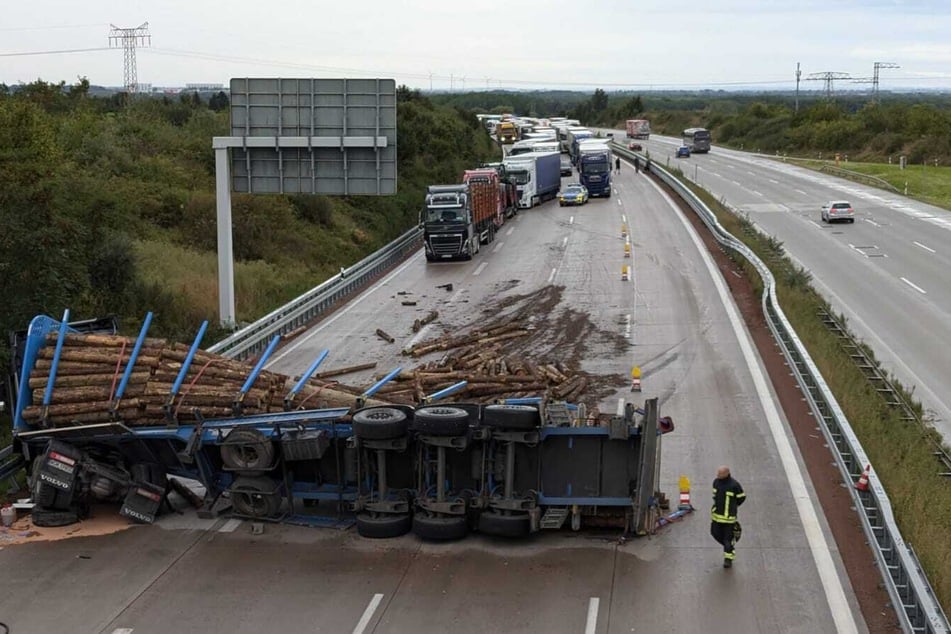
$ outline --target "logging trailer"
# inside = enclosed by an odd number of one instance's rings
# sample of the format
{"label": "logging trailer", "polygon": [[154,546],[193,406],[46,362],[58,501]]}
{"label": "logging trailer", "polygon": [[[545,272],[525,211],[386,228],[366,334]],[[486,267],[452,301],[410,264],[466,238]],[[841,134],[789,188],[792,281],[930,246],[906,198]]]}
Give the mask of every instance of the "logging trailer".
{"label": "logging trailer", "polygon": [[74,522],[96,501],[115,501],[129,520],[150,523],[167,505],[166,496],[172,484],[180,491],[180,477],[200,482],[204,490],[199,514],[231,513],[235,516],[316,526],[355,526],[360,535],[371,538],[393,537],[411,532],[426,540],[456,540],[472,532],[520,538],[542,529],[616,527],[631,535],[644,535],[652,530],[660,495],[657,489],[660,435],[672,430],[669,419],[660,419],[656,398],[646,400],[642,409],[628,402],[618,416],[597,420],[586,416],[584,406],[538,397],[491,403],[439,403],[465,383],[431,394],[416,406],[380,403],[372,397],[400,371],[391,372],[347,406],[300,409],[299,392],[328,353],[322,353],[279,402],[281,411],[268,411],[254,395],[277,338],[228,397],[227,409],[210,393],[189,409],[175,406],[188,377],[200,375],[196,360],[211,356],[199,350],[204,325],[191,346],[178,348],[171,366],[178,374],[165,393],[157,394],[131,377],[164,373],[166,354],[145,338],[152,315],[148,316],[132,349],[100,351],[115,370],[97,411],[70,402],[76,386],[83,367],[72,361],[76,373],[65,374],[67,358],[90,360],[64,344],[81,331],[79,322],[70,323],[68,310],[61,321],[42,315],[32,320],[19,354],[12,452],[29,471],[36,523],[50,525]]}

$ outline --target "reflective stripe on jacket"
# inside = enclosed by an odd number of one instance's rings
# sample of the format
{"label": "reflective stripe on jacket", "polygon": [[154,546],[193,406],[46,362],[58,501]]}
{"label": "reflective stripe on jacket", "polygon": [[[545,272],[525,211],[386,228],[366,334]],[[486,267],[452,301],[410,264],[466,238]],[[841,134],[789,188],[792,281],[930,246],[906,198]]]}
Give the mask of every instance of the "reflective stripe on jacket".
{"label": "reflective stripe on jacket", "polygon": [[715,479],[713,483],[713,505],[711,513],[712,521],[720,523],[735,523],[737,518],[737,509],[745,500],[745,494],[740,484],[731,477],[721,479]]}

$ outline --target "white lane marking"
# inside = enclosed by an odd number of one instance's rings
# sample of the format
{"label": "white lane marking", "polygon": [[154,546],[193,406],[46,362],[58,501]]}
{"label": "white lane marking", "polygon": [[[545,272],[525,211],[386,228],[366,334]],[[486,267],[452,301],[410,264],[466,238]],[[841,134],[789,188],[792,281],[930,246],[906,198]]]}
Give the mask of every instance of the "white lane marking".
{"label": "white lane marking", "polygon": [[627,223],[627,221],[626,214],[622,214],[621,219],[622,217],[622,222]]}
{"label": "white lane marking", "polygon": [[511,227],[506,233],[506,234],[504,235],[509,236],[514,232],[514,227]]}
{"label": "white lane marking", "polygon": [[768,178],[769,181],[774,184],[779,184],[779,181],[774,179]]}
{"label": "white lane marking", "polygon": [[418,262],[422,259],[423,253],[421,249],[417,256],[409,258],[404,264],[355,298],[330,318],[316,327],[310,330],[298,340],[272,356],[271,360],[264,367],[269,368],[282,359],[311,340],[324,329],[330,326],[345,315],[375,292],[385,287],[387,283],[401,274],[409,266],[419,266]]}
{"label": "white lane marking", "polygon": [[384,595],[380,593],[376,593],[373,597],[364,612],[361,618],[353,630],[353,634],[362,634],[365,630],[382,600]]}
{"label": "white lane marking", "polygon": [[[617,195],[618,194],[618,190],[617,189],[613,189],[613,194]],[[619,201],[618,201],[619,203],[621,202]]]}
{"label": "white lane marking", "polygon": [[755,172],[747,170],[747,174],[752,176],[756,176],[757,174]]}
{"label": "white lane marking", "polygon": [[231,518],[224,523],[218,530],[217,532],[222,533],[232,533],[242,524],[242,520],[235,518]]}
{"label": "white lane marking", "polygon": [[752,193],[758,196],[761,196],[762,198],[763,194],[762,193],[756,190],[751,190]]}
{"label": "white lane marking", "polygon": [[493,248],[492,253],[496,253],[503,247],[504,243],[500,241],[497,245]]}
{"label": "white lane marking", "polygon": [[881,228],[880,227],[882,226],[880,224],[870,219],[867,219],[866,217],[865,222],[866,222],[873,225],[873,226]]}
{"label": "white lane marking", "polygon": [[617,198],[616,201],[619,206],[622,205],[622,202],[620,198]]}
{"label": "white lane marking", "polygon": [[[845,595],[844,587],[836,569],[828,542],[819,522],[815,507],[811,499],[778,410],[771,396],[770,388],[759,366],[751,339],[711,256],[688,220],[678,212],[678,217],[689,234],[707,268],[727,313],[755,386],[758,398],[764,411],[798,514],[830,608],[836,631],[842,633],[858,633],[857,625]],[[668,202],[672,210],[676,211],[680,209],[656,183],[650,182]]]}
{"label": "white lane marking", "polygon": [[741,182],[735,180],[731,180],[731,181],[734,185],[742,187],[742,183],[739,183]]}
{"label": "white lane marking", "polygon": [[905,283],[914,289],[922,294],[927,294],[927,291],[920,287],[915,284],[906,278],[904,277],[899,278]]}
{"label": "white lane marking", "polygon": [[117,628],[113,630],[112,634],[132,634],[134,630],[133,628]]}
{"label": "white lane marking", "polygon": [[563,239],[563,243],[562,244],[563,248],[566,247],[568,241],[568,237],[566,235]]}
{"label": "white lane marking", "polygon": [[597,625],[597,620],[599,605],[599,598],[595,597],[591,597],[589,600],[585,630],[585,634],[595,634]]}
{"label": "white lane marking", "polygon": [[864,251],[850,243],[848,245],[851,249],[855,251],[864,257],[868,258],[868,256]]}
{"label": "white lane marking", "polygon": [[631,335],[632,322],[630,314],[625,315],[624,336],[627,339],[629,339]]}
{"label": "white lane marking", "polygon": [[473,276],[477,276],[480,275],[483,270],[484,270],[488,263],[486,262],[482,262],[476,269],[473,273]]}
{"label": "white lane marking", "polygon": [[799,189],[795,189],[793,190],[802,195],[809,195],[806,191]]}
{"label": "white lane marking", "polygon": [[556,268],[553,268],[548,278],[548,283],[551,284],[556,274],[557,270]]}
{"label": "white lane marking", "polygon": [[570,216],[569,221],[569,225],[572,225],[574,220],[574,216]]}
{"label": "white lane marking", "polygon": [[913,244],[931,253],[936,253],[936,250],[933,249],[927,246],[916,241],[913,241]]}

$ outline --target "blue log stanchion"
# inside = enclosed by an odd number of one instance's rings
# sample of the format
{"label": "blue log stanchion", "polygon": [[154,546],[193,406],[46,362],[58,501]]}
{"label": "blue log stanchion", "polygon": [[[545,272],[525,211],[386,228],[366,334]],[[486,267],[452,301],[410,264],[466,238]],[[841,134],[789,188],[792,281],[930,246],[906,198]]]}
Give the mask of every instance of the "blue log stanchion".
{"label": "blue log stanchion", "polygon": [[110,409],[113,417],[117,417],[118,408],[138,357],[145,339],[153,317],[153,313],[150,310],[147,314],[127,364],[114,399]]}
{"label": "blue log stanchion", "polygon": [[285,411],[289,411],[292,407],[293,401],[306,382],[310,379],[329,354],[329,349],[324,349],[307,370],[302,375],[300,379],[291,390],[284,398],[283,402]]}
{"label": "blue log stanchion", "polygon": [[208,321],[204,320],[193,342],[171,389],[166,403],[164,406],[166,417],[169,421],[173,421],[172,405],[175,398],[178,394],[194,359],[196,353],[206,332],[208,325]]}
{"label": "blue log stanchion", "polygon": [[357,397],[356,407],[361,408],[365,403],[366,399],[372,396],[387,383],[397,376],[402,372],[402,368],[400,367],[391,371],[376,383]]}
{"label": "blue log stanchion", "polygon": [[468,381],[462,381],[438,391],[428,396],[424,397],[421,404],[427,404],[453,394],[463,389],[468,383]]}
{"label": "blue log stanchion", "polygon": [[42,418],[45,423],[48,418],[48,411],[51,400],[59,362],[68,326],[70,311],[66,309],[60,326],[56,346],[46,387],[43,400],[43,410]]}
{"label": "blue log stanchion", "polygon": [[264,352],[250,373],[234,401],[233,408],[236,414],[240,414],[241,407],[244,399],[247,393],[253,385],[262,370],[268,359],[275,349],[281,338],[281,335],[275,335],[272,339]]}

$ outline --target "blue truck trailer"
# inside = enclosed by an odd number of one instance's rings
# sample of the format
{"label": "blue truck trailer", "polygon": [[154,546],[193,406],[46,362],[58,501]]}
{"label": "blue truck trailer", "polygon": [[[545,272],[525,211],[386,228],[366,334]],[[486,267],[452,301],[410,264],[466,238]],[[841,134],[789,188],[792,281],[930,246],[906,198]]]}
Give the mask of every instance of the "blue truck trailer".
{"label": "blue truck trailer", "polygon": [[[115,349],[116,340],[99,338],[95,351],[80,348],[67,314],[60,321],[40,315],[31,322],[20,359],[12,445],[7,452],[28,468],[36,518],[43,525],[65,524],[89,512],[91,501],[115,501],[130,521],[150,523],[162,510],[174,476],[198,481],[205,489],[201,513],[229,512],[236,517],[314,525],[355,526],[360,535],[370,538],[394,537],[411,531],[426,540],[460,539],[472,531],[507,537],[523,537],[541,529],[614,525],[635,536],[653,531],[657,497],[658,436],[674,429],[671,421],[660,417],[656,398],[647,400],[642,409],[628,402],[622,414],[608,419],[586,417],[583,407],[538,397],[490,403],[444,403],[466,383],[460,382],[428,396],[416,406],[371,403],[377,391],[401,371],[398,367],[355,398],[350,406],[305,409],[299,392],[329,353],[325,351],[275,400],[279,411],[261,411],[262,403],[250,399],[277,338],[247,372],[225,415],[213,400],[194,399],[191,407],[180,408],[182,391],[194,388],[195,378],[215,369],[230,373],[237,368],[198,349],[206,326],[202,325],[191,346],[165,346],[145,337],[152,317],[148,315],[136,339]],[[83,363],[93,358],[116,367],[113,377],[104,376],[103,402],[84,412],[73,398],[77,389],[94,390],[94,375],[83,376]],[[151,392],[134,378],[151,371],[150,382],[167,367],[178,371],[163,391]],[[157,418],[146,403],[150,394],[163,403]]]}
{"label": "blue truck trailer", "polygon": [[531,208],[556,196],[560,188],[561,174],[560,154],[556,152],[532,152],[510,157],[506,157],[503,161],[507,174],[516,183],[519,208]]}

